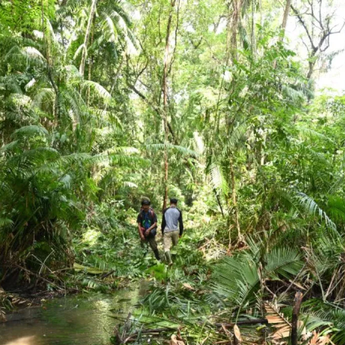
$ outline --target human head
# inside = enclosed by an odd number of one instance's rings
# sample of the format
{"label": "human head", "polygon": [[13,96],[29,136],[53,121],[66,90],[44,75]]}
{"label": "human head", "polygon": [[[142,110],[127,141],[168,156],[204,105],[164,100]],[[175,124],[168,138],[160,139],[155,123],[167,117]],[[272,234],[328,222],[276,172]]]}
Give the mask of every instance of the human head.
{"label": "human head", "polygon": [[147,199],[142,199],[141,203],[142,207],[142,208],[144,211],[148,211],[150,207],[150,201]]}
{"label": "human head", "polygon": [[170,204],[173,205],[177,205],[178,200],[175,198],[170,198]]}

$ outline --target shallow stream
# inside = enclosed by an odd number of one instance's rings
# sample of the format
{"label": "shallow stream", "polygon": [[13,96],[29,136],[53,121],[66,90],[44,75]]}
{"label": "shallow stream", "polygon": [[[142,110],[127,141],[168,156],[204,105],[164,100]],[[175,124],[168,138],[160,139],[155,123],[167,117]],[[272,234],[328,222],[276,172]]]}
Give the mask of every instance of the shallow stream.
{"label": "shallow stream", "polygon": [[111,295],[98,294],[70,296],[45,302],[43,306],[24,309],[8,315],[7,316],[8,321],[0,325],[0,345],[110,345],[110,338],[113,334],[114,326],[120,322],[115,317],[125,318],[134,307],[138,300],[141,294],[145,293],[144,287],[138,285],[131,288],[120,290]]}

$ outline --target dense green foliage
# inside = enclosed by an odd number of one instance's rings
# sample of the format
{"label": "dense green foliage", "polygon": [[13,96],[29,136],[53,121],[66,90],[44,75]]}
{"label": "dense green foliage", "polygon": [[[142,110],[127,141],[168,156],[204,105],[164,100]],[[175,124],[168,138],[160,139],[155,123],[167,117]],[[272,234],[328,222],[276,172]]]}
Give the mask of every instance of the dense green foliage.
{"label": "dense green foliage", "polygon": [[[158,319],[186,326],[185,336],[195,343],[214,343],[219,335],[208,319],[235,322],[246,317],[263,317],[267,300],[287,306],[283,311],[290,318],[294,291],[302,288],[306,301],[302,306],[302,318],[307,331],[330,335],[336,344],[345,344],[344,325],[344,244],[345,226],[344,153],[345,95],[315,94],[312,78],[316,64],[327,60],[323,41],[307,62],[293,51],[298,48],[284,39],[283,6],[269,2],[208,0],[191,1],[45,0],[41,1],[1,1],[0,9],[0,285],[12,291],[21,286],[30,291],[41,289],[100,290],[107,293],[130,279],[151,277],[154,285],[136,315],[142,324],[159,324]],[[180,200],[179,206],[186,212],[186,236],[180,241],[174,268],[169,270],[162,264],[149,267],[151,259],[138,247],[135,223],[140,197],[149,197],[161,220],[162,201],[165,189]],[[316,23],[296,15],[295,19],[309,28]],[[302,1],[293,11],[304,11],[310,2]],[[319,18],[330,27],[333,17]],[[204,338],[204,326],[210,335]]]}

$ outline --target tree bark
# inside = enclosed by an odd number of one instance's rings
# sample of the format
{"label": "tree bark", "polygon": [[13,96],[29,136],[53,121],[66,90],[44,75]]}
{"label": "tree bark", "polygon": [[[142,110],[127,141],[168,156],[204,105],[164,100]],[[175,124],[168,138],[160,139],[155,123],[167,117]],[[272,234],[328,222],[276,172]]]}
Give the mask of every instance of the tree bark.
{"label": "tree bark", "polygon": [[240,13],[242,5],[242,0],[233,0],[232,2],[233,10],[231,22],[231,37],[230,44],[231,54],[232,60],[238,59],[237,58],[237,33],[239,25],[240,17]]}
{"label": "tree bark", "polygon": [[164,132],[165,136],[164,145],[164,183],[163,210],[166,208],[168,195],[168,146],[167,148],[168,140],[168,131],[169,133],[168,124],[168,84],[167,77],[168,79],[170,56],[169,58],[170,48],[170,36],[173,10],[175,6],[176,0],[171,0],[170,4],[171,6],[167,26],[165,46],[164,66],[163,75],[163,92],[164,126]]}
{"label": "tree bark", "polygon": [[[287,24],[287,22],[289,14],[291,3],[292,0],[286,0],[286,3],[284,11],[282,24],[281,26],[282,30],[282,34],[280,38],[281,43],[284,40],[285,32]],[[274,60],[273,67],[275,70],[277,65],[277,60]]]}
{"label": "tree bark", "polygon": [[292,320],[291,341],[291,344],[293,345],[297,345],[298,343],[297,335],[298,327],[298,320],[300,308],[303,296],[303,295],[299,290],[295,295],[294,305],[293,309]]}
{"label": "tree bark", "polygon": [[84,77],[85,68],[87,53],[87,47],[91,30],[93,20],[94,14],[95,16],[97,0],[92,0],[91,8],[86,31],[84,39],[84,45],[83,50],[80,67],[79,70],[80,74]]}
{"label": "tree bark", "polygon": [[[92,54],[91,59],[88,68],[88,78],[89,82],[92,78],[92,74],[93,60],[93,56]],[[93,45],[94,39],[94,19],[92,20],[91,39],[91,46]],[[89,106],[90,104],[91,90],[90,86],[88,86],[87,95],[87,105]]]}
{"label": "tree bark", "polygon": [[251,27],[251,51],[253,56],[255,55],[256,51],[256,47],[255,30],[255,0],[252,0],[252,10]]}
{"label": "tree bark", "polygon": [[281,40],[285,39],[284,38],[286,28],[289,14],[291,4],[291,0],[286,0],[286,4],[284,12],[282,26],[282,31],[283,29]]}
{"label": "tree bark", "polygon": [[[236,227],[237,231],[237,241],[241,241],[242,239],[241,231],[240,227],[239,216],[237,201],[236,186],[235,175],[233,165],[233,160],[231,157],[230,162],[230,173],[231,177],[232,193],[232,202],[234,210],[235,222]],[[231,246],[231,243],[229,243],[229,250]],[[229,231],[230,232],[231,231],[231,227],[230,226]],[[229,232],[229,239],[231,238]]]}

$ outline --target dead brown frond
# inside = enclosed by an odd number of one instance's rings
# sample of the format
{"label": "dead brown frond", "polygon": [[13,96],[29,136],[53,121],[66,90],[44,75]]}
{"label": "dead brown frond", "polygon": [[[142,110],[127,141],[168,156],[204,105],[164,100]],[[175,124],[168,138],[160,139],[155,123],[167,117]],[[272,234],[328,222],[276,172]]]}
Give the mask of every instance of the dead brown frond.
{"label": "dead brown frond", "polygon": [[268,322],[275,330],[273,334],[271,336],[272,339],[276,341],[281,340],[288,337],[290,335],[291,329],[291,324],[284,316],[280,311],[278,306],[274,304],[269,302],[265,302],[264,306],[266,311],[266,318]]}

